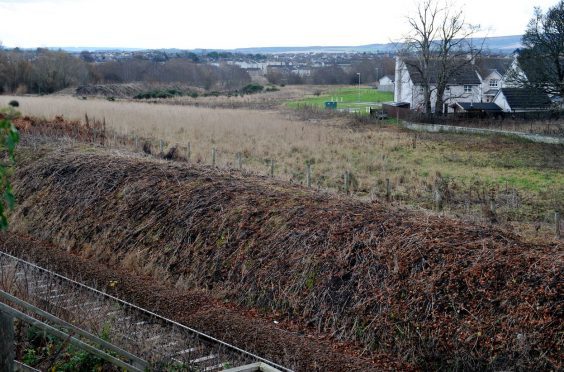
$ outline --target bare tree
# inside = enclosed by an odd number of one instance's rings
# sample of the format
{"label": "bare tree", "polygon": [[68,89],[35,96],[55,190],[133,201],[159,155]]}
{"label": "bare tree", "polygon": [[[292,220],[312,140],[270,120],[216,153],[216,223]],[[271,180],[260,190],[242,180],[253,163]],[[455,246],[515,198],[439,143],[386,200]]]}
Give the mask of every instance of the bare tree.
{"label": "bare tree", "polygon": [[474,34],[478,31],[479,27],[466,23],[461,9],[453,14],[448,9],[445,10],[443,19],[439,29],[440,37],[438,44],[439,49],[437,54],[438,64],[436,91],[437,100],[436,98],[435,112],[438,114],[443,114],[443,109],[444,95],[448,82],[465,69],[468,64],[473,64],[477,56],[482,52],[483,40],[477,45],[474,44]]}
{"label": "bare tree", "polygon": [[337,84],[346,84],[349,82],[346,74],[340,66],[336,65],[330,65],[332,66],[327,66],[316,68],[312,71],[311,77],[313,84],[326,84],[330,85]]}
{"label": "bare tree", "polygon": [[364,83],[369,83],[378,81],[382,77],[386,75],[394,75],[395,62],[393,58],[382,56],[378,56],[374,58],[372,57],[355,62],[353,62],[350,68],[347,72],[348,76],[348,83],[353,84],[358,84],[358,79],[357,72],[360,72]]}
{"label": "bare tree", "polygon": [[425,113],[432,113],[431,97],[434,91],[436,97],[435,111],[438,115],[443,113],[444,94],[449,82],[475,60],[481,52],[484,38],[476,46],[474,36],[480,27],[467,23],[462,10],[450,11],[457,7],[438,0],[423,0],[419,4],[415,15],[407,17],[411,30],[405,41],[403,54],[405,58],[411,58],[410,64],[416,69],[421,76]]}
{"label": "bare tree", "polygon": [[408,55],[413,54],[415,58],[414,66],[420,73],[423,86],[423,97],[426,113],[431,113],[431,86],[430,65],[432,57],[432,50],[433,40],[437,40],[438,34],[436,28],[436,20],[439,15],[440,11],[437,4],[432,0],[424,0],[418,7],[416,15],[408,17],[408,22],[411,28],[411,34],[405,39],[405,50],[403,54]]}

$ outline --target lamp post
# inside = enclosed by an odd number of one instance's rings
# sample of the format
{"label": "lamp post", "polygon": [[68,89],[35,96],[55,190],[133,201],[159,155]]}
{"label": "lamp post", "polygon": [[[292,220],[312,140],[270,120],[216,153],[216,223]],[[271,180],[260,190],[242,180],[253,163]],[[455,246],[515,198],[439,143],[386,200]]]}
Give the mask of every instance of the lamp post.
{"label": "lamp post", "polygon": [[358,78],[358,103],[360,103],[360,90],[361,76],[360,72],[357,72]]}

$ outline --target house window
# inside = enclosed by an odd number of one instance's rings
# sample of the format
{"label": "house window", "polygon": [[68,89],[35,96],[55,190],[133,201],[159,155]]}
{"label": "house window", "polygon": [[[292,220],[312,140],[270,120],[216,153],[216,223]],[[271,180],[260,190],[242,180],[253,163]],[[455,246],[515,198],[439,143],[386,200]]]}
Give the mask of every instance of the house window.
{"label": "house window", "polygon": [[472,93],[472,85],[464,85],[464,92],[467,93]]}
{"label": "house window", "polygon": [[489,86],[493,88],[497,88],[499,84],[499,80],[497,79],[491,79],[489,82]]}

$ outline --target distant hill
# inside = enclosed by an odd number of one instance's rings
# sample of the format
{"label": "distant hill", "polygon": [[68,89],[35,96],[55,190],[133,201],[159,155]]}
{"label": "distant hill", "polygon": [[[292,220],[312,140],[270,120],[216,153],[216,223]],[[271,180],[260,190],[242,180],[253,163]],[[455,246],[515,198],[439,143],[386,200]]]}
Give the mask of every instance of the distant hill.
{"label": "distant hill", "polygon": [[[219,51],[253,54],[307,53],[360,53],[364,52],[379,53],[395,53],[401,46],[401,44],[395,43],[385,43],[383,44],[373,44],[354,46],[329,46],[281,47],[259,47],[228,49],[194,49],[190,51],[200,54],[215,51]],[[521,35],[512,35],[486,38],[484,49],[491,52],[498,53],[510,53],[522,46],[521,41]],[[97,47],[65,47],[60,49],[75,53],[85,50],[94,51],[140,51],[144,49],[136,48],[119,48]],[[161,49],[167,51],[180,51],[180,49],[172,48],[170,49]],[[60,48],[49,48],[52,49],[58,49]]]}
{"label": "distant hill", "polygon": [[[398,43],[386,43],[384,44],[372,44],[356,46],[318,46],[296,47],[268,47],[246,48],[240,48],[231,50],[235,52],[256,54],[257,53],[264,54],[287,53],[333,53],[372,52],[395,53],[402,45]],[[492,52],[510,53],[522,46],[521,41],[522,35],[513,35],[511,36],[488,37],[485,41],[484,50]],[[481,41],[481,39],[476,39],[476,41]]]}
{"label": "distant hill", "polygon": [[519,48],[523,47],[521,39],[522,39],[522,35],[514,35],[510,36],[506,36],[492,37],[486,38],[485,47],[486,50],[494,51],[498,51],[510,53]]}

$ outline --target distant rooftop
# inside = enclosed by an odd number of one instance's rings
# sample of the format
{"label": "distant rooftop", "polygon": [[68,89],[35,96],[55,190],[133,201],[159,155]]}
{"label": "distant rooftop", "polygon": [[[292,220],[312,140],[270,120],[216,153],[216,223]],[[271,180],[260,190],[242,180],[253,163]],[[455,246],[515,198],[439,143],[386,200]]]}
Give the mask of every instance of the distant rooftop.
{"label": "distant rooftop", "polygon": [[539,89],[529,88],[502,88],[500,91],[505,97],[512,110],[523,109],[528,109],[549,108],[552,102],[548,95]]}

